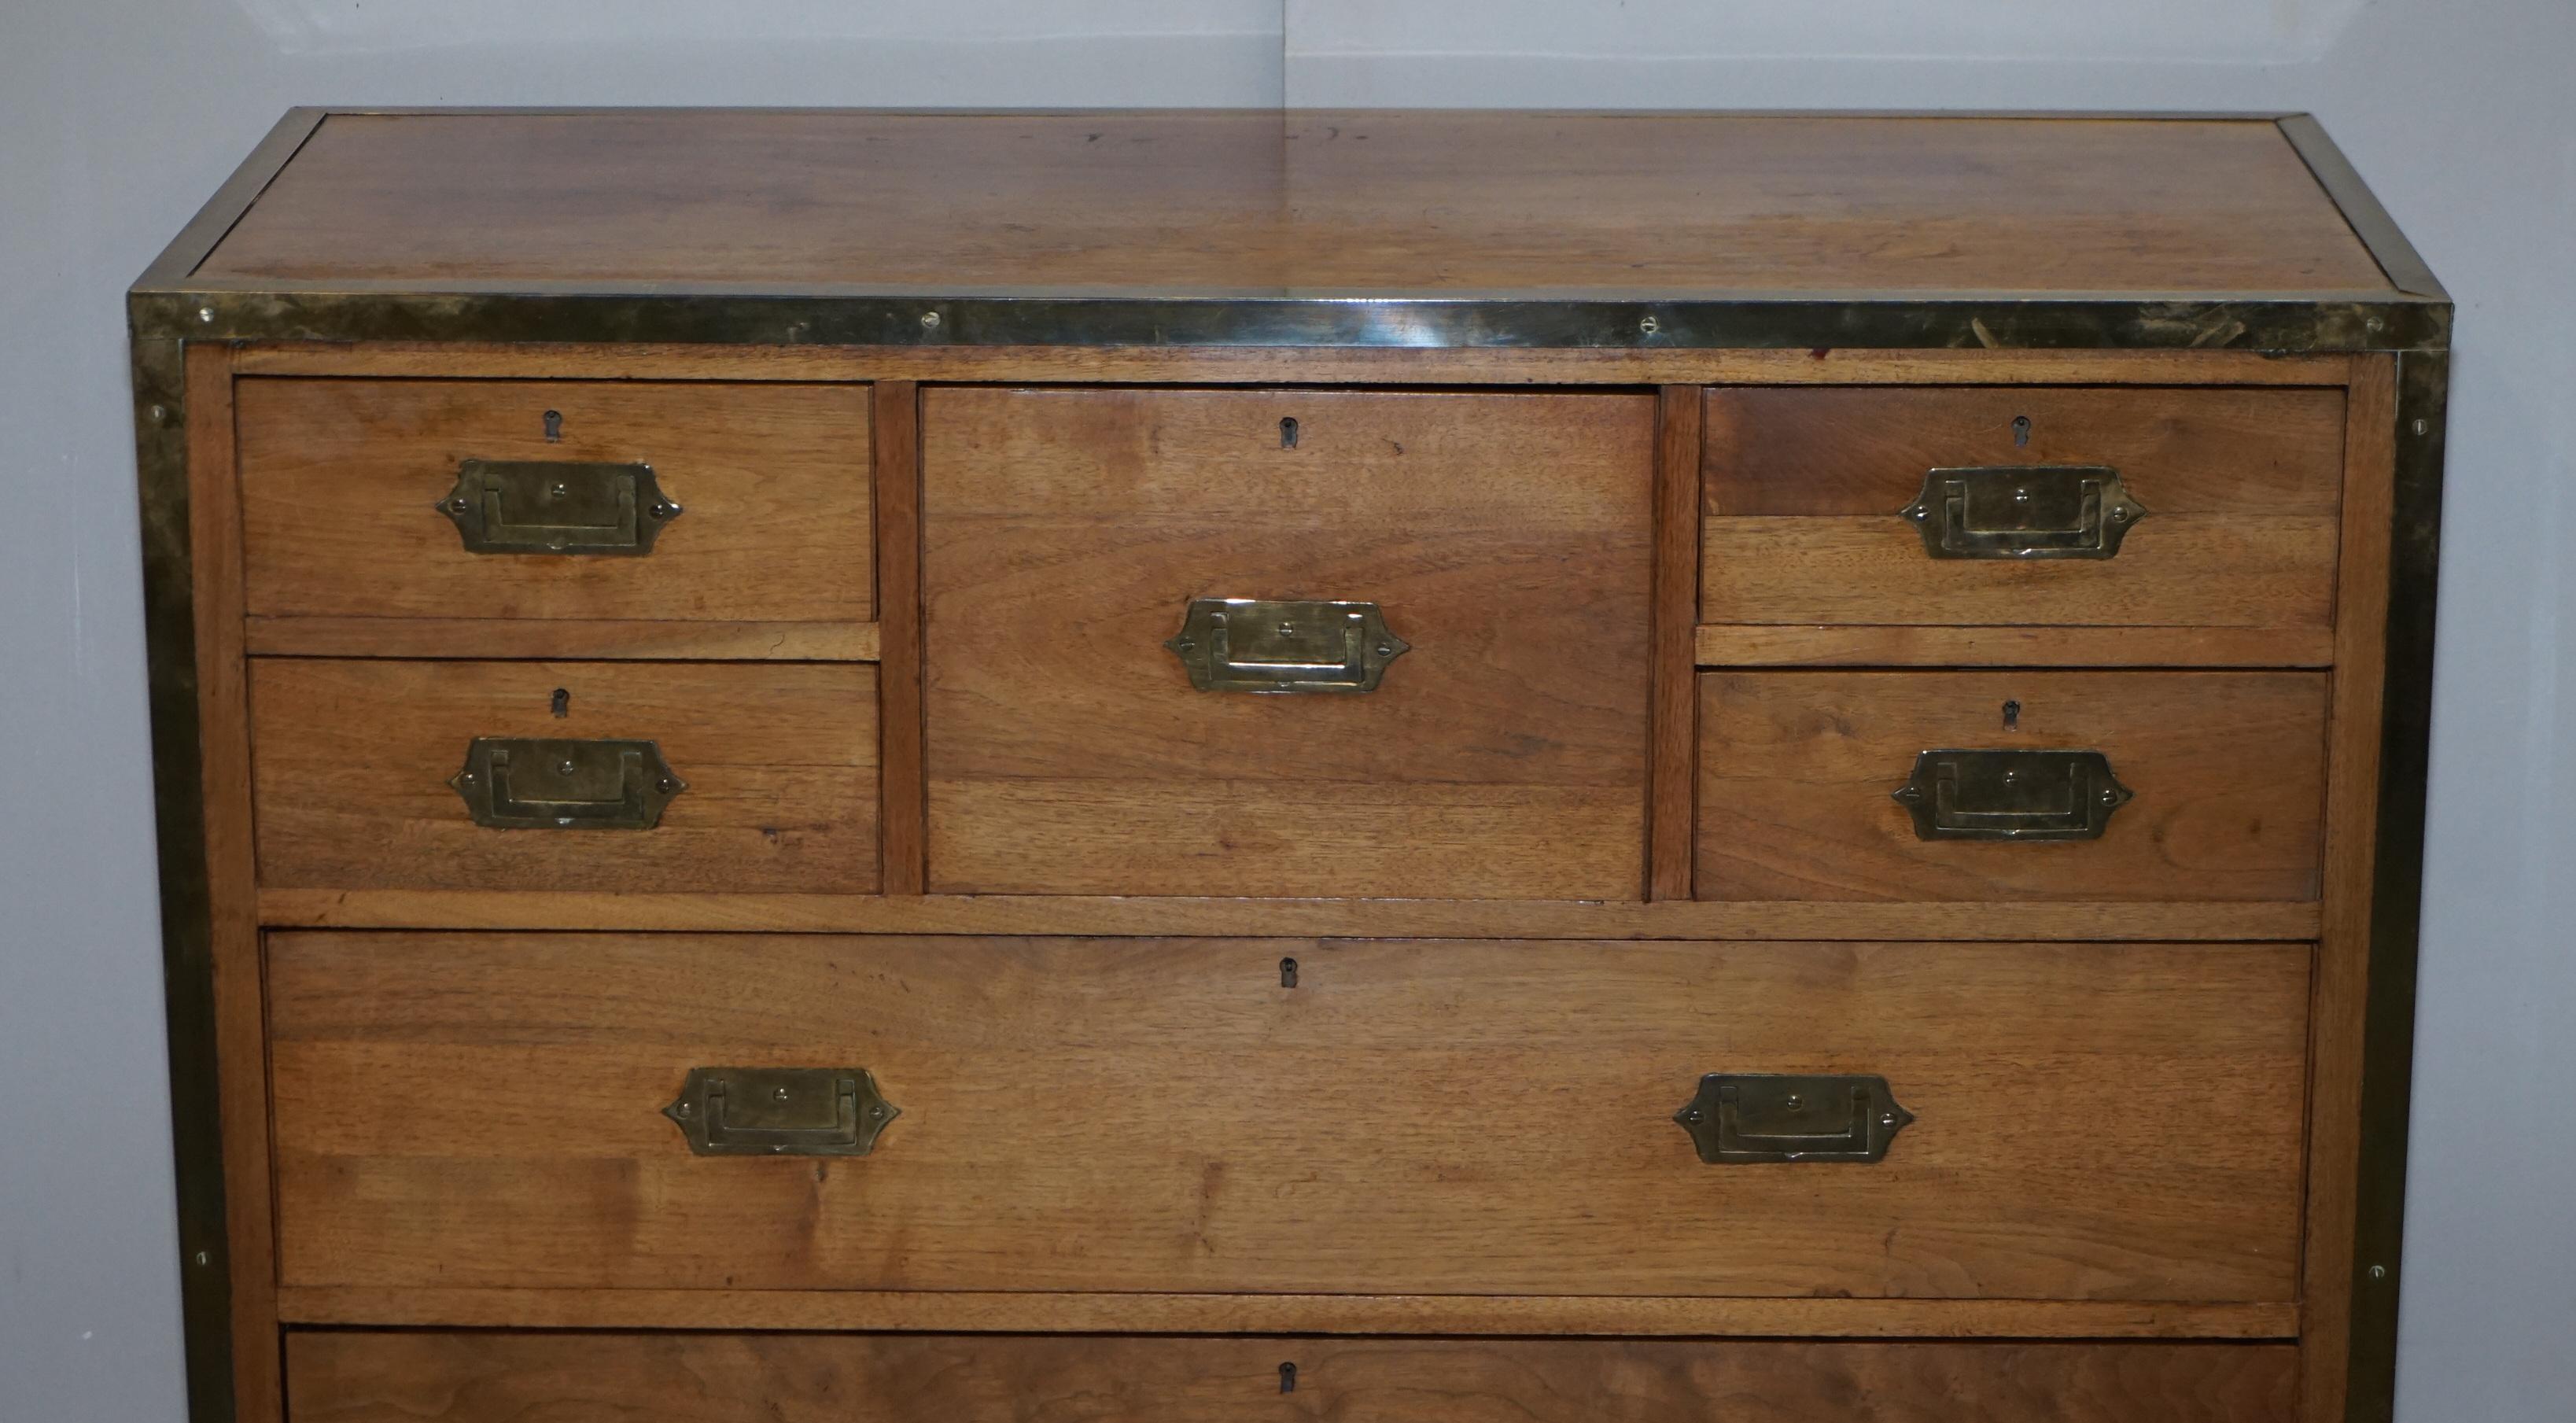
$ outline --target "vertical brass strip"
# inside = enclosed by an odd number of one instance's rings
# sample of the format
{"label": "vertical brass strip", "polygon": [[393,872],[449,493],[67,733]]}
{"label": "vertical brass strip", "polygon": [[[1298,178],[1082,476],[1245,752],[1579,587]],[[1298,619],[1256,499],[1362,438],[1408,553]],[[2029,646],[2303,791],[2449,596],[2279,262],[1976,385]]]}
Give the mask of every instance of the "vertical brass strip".
{"label": "vertical brass strip", "polygon": [[231,1306],[231,1262],[227,1237],[213,975],[213,926],[207,854],[185,418],[183,344],[173,340],[137,340],[132,359],[158,862],[180,1252],[180,1280],[192,1423],[235,1423]]}
{"label": "vertical brass strip", "polygon": [[2357,1181],[2345,1418],[2351,1423],[2389,1423],[2393,1415],[2402,1236],[2429,751],[2435,605],[2449,362],[2448,353],[2407,353],[2398,357],[2397,457],[2392,527],[2377,821],[2360,1107],[2360,1168]]}

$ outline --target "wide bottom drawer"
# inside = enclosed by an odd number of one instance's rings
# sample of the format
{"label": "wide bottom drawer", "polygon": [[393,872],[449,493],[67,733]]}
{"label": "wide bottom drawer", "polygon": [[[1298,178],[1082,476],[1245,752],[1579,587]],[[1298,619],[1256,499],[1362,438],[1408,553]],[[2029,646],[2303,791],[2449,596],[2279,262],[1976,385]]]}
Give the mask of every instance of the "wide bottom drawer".
{"label": "wide bottom drawer", "polygon": [[2266,1302],[2295,1300],[2310,950],[2304,945],[1550,943],[574,934],[284,933],[268,949],[281,1283],[293,1287],[1156,1292]]}
{"label": "wide bottom drawer", "polygon": [[289,1409],[299,1423],[627,1423],[920,1423],[1203,1423],[1204,1419],[1414,1423],[1894,1423],[1933,1418],[1954,1423],[2264,1423],[2293,1416],[2296,1352],[2290,1345],[2127,1343],[1901,1343],[865,1335],[549,1334],[314,1332],[292,1336],[287,1355]]}

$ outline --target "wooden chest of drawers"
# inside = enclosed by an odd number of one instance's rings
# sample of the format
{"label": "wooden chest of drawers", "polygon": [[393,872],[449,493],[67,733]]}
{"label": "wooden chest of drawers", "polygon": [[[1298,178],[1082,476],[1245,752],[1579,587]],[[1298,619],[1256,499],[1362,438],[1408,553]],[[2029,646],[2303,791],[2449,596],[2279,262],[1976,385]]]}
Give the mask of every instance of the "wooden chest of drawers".
{"label": "wooden chest of drawers", "polygon": [[2311,121],[1411,114],[295,113],[132,295],[193,1407],[213,1420],[1202,1420],[2316,1423],[2387,1416],[2448,302]]}

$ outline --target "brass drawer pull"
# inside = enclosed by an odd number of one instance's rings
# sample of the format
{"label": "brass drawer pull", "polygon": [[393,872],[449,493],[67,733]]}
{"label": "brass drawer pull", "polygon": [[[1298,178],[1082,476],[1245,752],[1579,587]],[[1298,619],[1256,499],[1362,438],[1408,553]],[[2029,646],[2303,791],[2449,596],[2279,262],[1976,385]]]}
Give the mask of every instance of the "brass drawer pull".
{"label": "brass drawer pull", "polygon": [[640,555],[649,552],[660,530],[684,511],[658,489],[651,466],[639,463],[510,462],[463,459],[455,486],[435,507],[458,527],[466,551],[481,554],[533,554]]}
{"label": "brass drawer pull", "polygon": [[1373,602],[1196,598],[1188,606],[1181,631],[1163,644],[1181,660],[1196,690],[1269,693],[1368,693],[1378,687],[1387,665],[1411,646],[1387,629],[1379,606]]}
{"label": "brass drawer pull", "polygon": [[1916,1118],[1896,1102],[1885,1078],[1877,1076],[1818,1076],[1712,1073],[1703,1077],[1693,1099],[1674,1118],[1689,1133],[1704,1164],[1737,1164],[1812,1161],[1876,1162],[1884,1158],[1895,1136]]}
{"label": "brass drawer pull", "polygon": [[871,1153],[879,1133],[901,1113],[881,1093],[867,1068],[789,1068],[699,1067],[690,1069],[678,1098],[663,1109],[697,1155],[865,1156]]}
{"label": "brass drawer pull", "polygon": [[2062,841],[2098,839],[2104,834],[2112,814],[2135,794],[2117,781],[2104,754],[2093,750],[1976,750],[1946,749],[1919,752],[1910,777],[1891,796],[1911,814],[1918,840]]}
{"label": "brass drawer pull", "polygon": [[2116,555],[2128,530],[2149,512],[2125,491],[2117,470],[2101,466],[2007,466],[1930,469],[1918,499],[1899,513],[1916,527],[1928,556],[1937,559],[2107,559]]}
{"label": "brass drawer pull", "polygon": [[464,767],[449,781],[478,825],[496,828],[652,830],[669,801],[688,786],[671,770],[654,741],[476,738],[470,742]]}

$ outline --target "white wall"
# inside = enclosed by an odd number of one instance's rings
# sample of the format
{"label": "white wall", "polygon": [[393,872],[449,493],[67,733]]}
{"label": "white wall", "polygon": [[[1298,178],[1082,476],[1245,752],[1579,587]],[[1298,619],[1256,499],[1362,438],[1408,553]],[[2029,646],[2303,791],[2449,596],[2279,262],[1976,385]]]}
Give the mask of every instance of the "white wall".
{"label": "white wall", "polygon": [[1820,0],[1817,4],[1611,0],[952,0],[934,6],[755,0],[0,0],[0,615],[0,1082],[0,1402],[0,1421],[160,1423],[180,1417],[179,1350],[121,290],[283,108],[294,103],[1047,104],[1404,104],[1635,107],[2307,108],[2318,111],[2460,300],[2400,1405],[2406,1423],[2562,1420],[2576,1386],[2576,1132],[2557,1121],[2576,1068],[2576,885],[2576,765],[2576,699],[2561,697],[2559,663],[2576,645],[2563,547],[2576,457],[2576,313],[2568,272],[2576,227],[2576,12],[2563,0],[2160,0]]}

